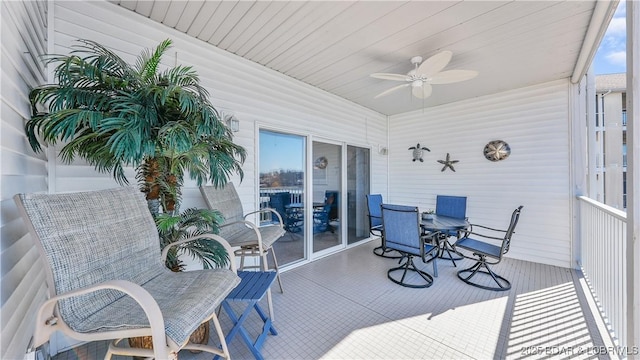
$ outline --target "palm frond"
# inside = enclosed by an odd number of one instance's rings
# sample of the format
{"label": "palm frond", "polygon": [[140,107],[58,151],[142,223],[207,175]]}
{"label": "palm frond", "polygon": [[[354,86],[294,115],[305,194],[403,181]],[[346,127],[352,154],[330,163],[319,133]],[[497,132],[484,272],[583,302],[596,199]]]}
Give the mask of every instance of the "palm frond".
{"label": "palm frond", "polygon": [[159,140],[163,149],[171,149],[179,154],[187,151],[192,148],[197,140],[188,125],[183,122],[173,121],[163,125],[158,132]]}
{"label": "palm frond", "polygon": [[166,39],[157,46],[153,52],[147,49],[143,51],[137,60],[136,64],[136,68],[144,83],[156,76],[160,62],[163,56],[167,49],[171,46],[172,42],[170,39]]}
{"label": "palm frond", "polygon": [[229,259],[228,255],[224,247],[213,239],[201,239],[193,241],[191,246],[187,247],[183,247],[183,250],[195,260],[199,260],[202,262],[204,269],[218,268],[227,267]]}
{"label": "palm frond", "polygon": [[79,44],[74,45],[74,50],[71,54],[89,54],[85,58],[85,62],[93,64],[101,65],[97,68],[101,68],[118,77],[124,77],[131,74],[131,66],[119,56],[109,49],[102,45],[92,40],[81,39],[77,41]]}
{"label": "palm frond", "polygon": [[[218,225],[223,221],[222,216],[218,211],[206,209],[189,208],[177,215],[165,214],[158,214],[155,219],[156,223],[163,247],[179,240],[189,238],[197,235],[217,233]],[[228,262],[228,255],[223,246],[214,240],[208,239],[199,239],[180,245],[180,249],[188,254],[195,260],[200,260],[205,268],[213,268],[226,266]]]}

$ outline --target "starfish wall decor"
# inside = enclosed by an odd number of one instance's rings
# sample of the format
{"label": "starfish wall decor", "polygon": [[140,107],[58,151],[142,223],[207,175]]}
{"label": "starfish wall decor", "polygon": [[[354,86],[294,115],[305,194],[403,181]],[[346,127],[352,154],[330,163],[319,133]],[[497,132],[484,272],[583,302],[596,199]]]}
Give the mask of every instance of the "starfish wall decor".
{"label": "starfish wall decor", "polygon": [[450,160],[450,155],[451,154],[447,153],[446,158],[446,160],[436,160],[440,163],[444,165],[442,169],[441,168],[441,172],[443,172],[448,168],[450,168],[454,173],[455,171],[453,164],[460,162],[458,161],[460,160]]}

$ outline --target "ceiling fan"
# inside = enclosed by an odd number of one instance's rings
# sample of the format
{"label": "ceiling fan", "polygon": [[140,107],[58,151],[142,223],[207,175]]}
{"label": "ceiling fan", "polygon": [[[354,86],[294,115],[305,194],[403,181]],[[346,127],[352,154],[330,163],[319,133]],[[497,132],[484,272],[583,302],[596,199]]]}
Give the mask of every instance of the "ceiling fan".
{"label": "ceiling fan", "polygon": [[442,71],[451,60],[453,53],[450,51],[443,51],[430,57],[423,62],[421,56],[416,56],[411,59],[411,63],[415,65],[414,69],[410,71],[405,75],[401,74],[385,73],[374,73],[369,76],[379,79],[407,82],[405,84],[399,85],[386,90],[374,97],[375,99],[389,94],[400,89],[411,86],[413,95],[418,98],[425,99],[432,94],[432,84],[446,84],[464,81],[474,78],[478,75],[478,71],[468,70],[452,70]]}

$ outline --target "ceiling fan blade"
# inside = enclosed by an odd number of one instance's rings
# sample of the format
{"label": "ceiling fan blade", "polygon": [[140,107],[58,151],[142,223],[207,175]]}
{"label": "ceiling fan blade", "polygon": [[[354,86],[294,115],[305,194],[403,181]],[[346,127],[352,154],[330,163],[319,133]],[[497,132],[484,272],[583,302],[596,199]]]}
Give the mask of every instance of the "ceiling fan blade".
{"label": "ceiling fan blade", "polygon": [[400,74],[384,73],[376,73],[369,75],[374,78],[387,80],[402,81],[408,81],[408,77],[409,76]]}
{"label": "ceiling fan blade", "polygon": [[393,92],[402,88],[407,87],[411,85],[410,83],[406,83],[406,84],[399,85],[386,90],[379,94],[374,97],[375,98],[373,99],[378,98]]}
{"label": "ceiling fan blade", "polygon": [[412,93],[415,97],[423,99],[428,98],[432,93],[432,86],[428,84],[423,83],[422,86],[414,86],[412,89]]}
{"label": "ceiling fan blade", "polygon": [[443,51],[439,53],[430,57],[420,64],[416,72],[416,75],[423,75],[429,77],[441,71],[450,61],[452,57],[453,53],[450,51]]}
{"label": "ceiling fan blade", "polygon": [[427,80],[430,84],[446,84],[464,81],[474,78],[478,75],[478,71],[468,70],[450,70],[446,71],[440,72],[431,77],[431,79]]}

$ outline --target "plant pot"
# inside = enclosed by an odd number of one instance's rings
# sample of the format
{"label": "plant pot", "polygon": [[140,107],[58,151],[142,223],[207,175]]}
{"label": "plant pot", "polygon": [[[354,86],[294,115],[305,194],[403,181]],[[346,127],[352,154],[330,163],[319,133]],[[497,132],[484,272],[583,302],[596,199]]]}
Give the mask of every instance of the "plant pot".
{"label": "plant pot", "polygon": [[423,213],[422,215],[422,219],[425,220],[433,220],[433,214]]}
{"label": "plant pot", "polygon": [[[190,337],[190,342],[197,344],[201,344],[205,345],[208,344],[210,327],[209,326],[209,322],[205,322],[198,327],[192,334]],[[200,353],[200,350],[188,350],[192,353]]]}
{"label": "plant pot", "polygon": [[[205,322],[200,325],[191,335],[189,340],[193,343],[200,344],[208,345],[209,335],[209,322]],[[129,338],[128,341],[130,347],[135,348],[153,349],[152,340],[152,336],[144,336],[140,337]],[[202,351],[196,350],[188,350],[192,353],[199,353]],[[134,359],[144,359],[139,357],[134,357]]]}

